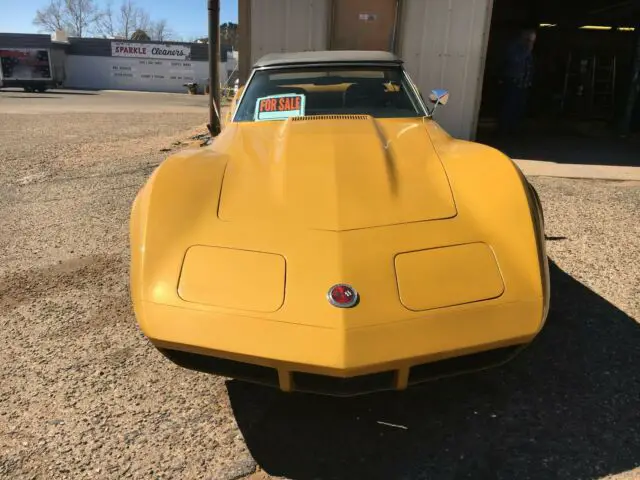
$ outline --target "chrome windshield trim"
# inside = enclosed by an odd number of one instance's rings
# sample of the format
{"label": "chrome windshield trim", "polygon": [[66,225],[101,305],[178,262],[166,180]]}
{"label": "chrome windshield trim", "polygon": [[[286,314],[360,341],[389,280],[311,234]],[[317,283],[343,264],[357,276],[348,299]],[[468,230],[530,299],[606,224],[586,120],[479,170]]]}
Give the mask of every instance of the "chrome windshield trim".
{"label": "chrome windshield trim", "polygon": [[236,103],[236,110],[233,114],[233,116],[231,120],[231,122],[236,122],[236,117],[240,107],[248,88],[247,88],[252,80],[257,70],[253,69],[243,89],[242,93],[240,97]]}
{"label": "chrome windshield trim", "polygon": [[433,113],[433,111],[429,109],[425,103],[420,91],[413,81],[408,73],[405,68],[402,68],[403,75],[405,79],[410,86],[414,95],[419,103],[420,107],[422,108],[422,112],[424,116],[431,118]]}

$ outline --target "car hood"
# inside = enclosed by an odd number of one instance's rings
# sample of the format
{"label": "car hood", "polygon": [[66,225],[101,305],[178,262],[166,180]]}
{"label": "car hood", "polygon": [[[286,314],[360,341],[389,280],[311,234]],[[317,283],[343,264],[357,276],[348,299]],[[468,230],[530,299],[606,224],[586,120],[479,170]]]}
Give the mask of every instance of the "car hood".
{"label": "car hood", "polygon": [[332,116],[328,117],[299,117],[282,122],[232,123],[216,148],[226,154],[228,161],[221,189],[218,216],[224,222],[293,222],[302,228],[333,231],[351,230],[450,218],[456,216],[456,208],[446,172],[434,149],[422,119],[400,119],[377,120],[367,116]]}

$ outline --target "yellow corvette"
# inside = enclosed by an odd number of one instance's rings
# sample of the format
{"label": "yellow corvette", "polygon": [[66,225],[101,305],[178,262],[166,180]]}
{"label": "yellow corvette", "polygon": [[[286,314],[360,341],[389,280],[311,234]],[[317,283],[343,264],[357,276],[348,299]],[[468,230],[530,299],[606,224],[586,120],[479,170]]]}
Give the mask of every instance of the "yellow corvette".
{"label": "yellow corvette", "polygon": [[432,119],[435,108],[449,99],[446,91],[434,90],[429,107],[404,69],[402,61],[391,53],[334,51],[268,55],[256,63],[246,86],[234,101],[228,122],[209,147],[175,154],[158,166],[134,201],[130,222],[132,299],[140,329],[167,358],[183,367],[294,391],[346,396],[381,390],[400,390],[427,380],[502,364],[533,340],[544,326],[549,306],[549,279],[541,204],[535,191],[510,158],[489,147],[452,138]]}

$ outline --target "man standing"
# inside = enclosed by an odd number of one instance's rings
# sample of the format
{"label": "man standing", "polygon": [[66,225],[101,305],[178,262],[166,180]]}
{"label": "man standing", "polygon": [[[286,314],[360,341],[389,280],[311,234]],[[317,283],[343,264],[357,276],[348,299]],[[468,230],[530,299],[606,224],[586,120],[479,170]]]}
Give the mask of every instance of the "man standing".
{"label": "man standing", "polygon": [[503,76],[503,89],[502,94],[503,102],[499,121],[500,125],[500,131],[505,134],[512,133],[518,130],[525,115],[528,92],[532,85],[533,75],[533,50],[537,36],[535,30],[524,30],[515,41],[508,47]]}

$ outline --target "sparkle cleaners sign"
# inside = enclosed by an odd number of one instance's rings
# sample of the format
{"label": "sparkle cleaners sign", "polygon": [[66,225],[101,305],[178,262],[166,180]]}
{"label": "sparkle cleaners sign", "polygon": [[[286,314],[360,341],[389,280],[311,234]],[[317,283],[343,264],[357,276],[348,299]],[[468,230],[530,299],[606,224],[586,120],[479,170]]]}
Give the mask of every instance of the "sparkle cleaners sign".
{"label": "sparkle cleaners sign", "polygon": [[191,56],[190,46],[189,45],[137,43],[111,41],[112,56],[117,57],[144,58],[170,59],[179,60],[190,60]]}

